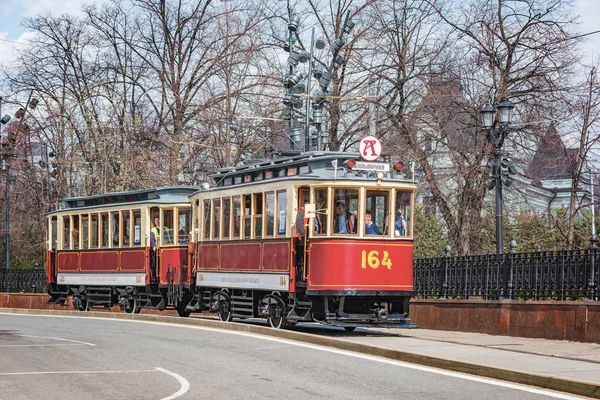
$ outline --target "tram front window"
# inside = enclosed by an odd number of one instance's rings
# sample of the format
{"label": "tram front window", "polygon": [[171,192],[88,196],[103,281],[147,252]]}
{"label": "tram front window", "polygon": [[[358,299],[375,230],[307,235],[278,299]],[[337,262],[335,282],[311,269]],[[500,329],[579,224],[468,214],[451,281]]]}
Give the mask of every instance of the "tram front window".
{"label": "tram front window", "polygon": [[337,234],[357,234],[357,218],[359,206],[358,193],[358,189],[339,189],[335,191],[334,200],[333,232]]}
{"label": "tram front window", "polygon": [[412,200],[412,192],[398,190],[396,194],[395,220],[394,227],[394,232],[396,237],[410,236],[412,233],[411,227],[412,223],[411,217],[412,212],[411,208]]}
{"label": "tram front window", "polygon": [[327,213],[328,195],[328,191],[325,187],[325,189],[315,189],[315,213],[316,215],[314,221],[314,234],[326,234],[328,226]]}
{"label": "tram front window", "polygon": [[390,194],[389,190],[367,190],[366,194],[365,215],[365,235],[388,235],[390,223],[389,218],[390,201],[389,200]]}

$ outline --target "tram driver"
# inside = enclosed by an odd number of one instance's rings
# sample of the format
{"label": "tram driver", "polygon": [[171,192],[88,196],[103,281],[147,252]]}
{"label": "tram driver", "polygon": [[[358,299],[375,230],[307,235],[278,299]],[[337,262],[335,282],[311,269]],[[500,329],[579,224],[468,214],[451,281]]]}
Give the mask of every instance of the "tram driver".
{"label": "tram driver", "polygon": [[154,217],[154,226],[150,232],[150,272],[151,280],[155,280],[156,278],[157,251],[159,250],[160,246],[160,221],[159,217]]}

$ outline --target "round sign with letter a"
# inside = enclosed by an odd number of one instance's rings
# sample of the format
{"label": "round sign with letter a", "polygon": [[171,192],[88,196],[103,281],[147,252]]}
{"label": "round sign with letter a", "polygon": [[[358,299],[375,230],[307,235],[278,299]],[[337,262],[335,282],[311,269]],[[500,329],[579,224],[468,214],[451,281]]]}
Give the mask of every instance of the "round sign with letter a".
{"label": "round sign with letter a", "polygon": [[381,142],[373,136],[367,136],[362,138],[359,144],[359,152],[362,159],[366,161],[374,161],[378,159],[381,154],[382,148]]}

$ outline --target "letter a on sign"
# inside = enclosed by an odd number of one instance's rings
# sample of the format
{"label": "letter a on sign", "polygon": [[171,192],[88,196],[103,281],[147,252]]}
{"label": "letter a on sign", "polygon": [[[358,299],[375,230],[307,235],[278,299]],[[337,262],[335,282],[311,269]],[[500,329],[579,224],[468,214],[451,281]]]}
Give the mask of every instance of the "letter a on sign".
{"label": "letter a on sign", "polygon": [[382,147],[381,143],[378,139],[373,136],[367,136],[362,138],[359,144],[359,152],[362,159],[366,161],[374,161],[378,159],[381,154]]}

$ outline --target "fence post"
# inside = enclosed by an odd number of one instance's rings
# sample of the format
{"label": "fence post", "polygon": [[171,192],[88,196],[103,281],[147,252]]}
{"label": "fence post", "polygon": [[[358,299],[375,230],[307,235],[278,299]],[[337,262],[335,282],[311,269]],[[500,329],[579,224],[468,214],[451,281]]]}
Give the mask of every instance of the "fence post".
{"label": "fence post", "polygon": [[512,239],[510,243],[510,260],[509,264],[510,270],[509,274],[508,287],[509,299],[512,300],[513,298],[514,293],[513,291],[515,287],[514,280],[514,260],[516,256],[516,252],[517,244],[516,240]]}
{"label": "fence post", "polygon": [[590,252],[591,257],[590,266],[591,266],[590,271],[590,275],[588,283],[588,299],[596,301],[596,289],[597,283],[595,280],[595,259],[597,250],[597,246],[598,238],[594,233],[590,238],[591,245]]}
{"label": "fence post", "polygon": [[449,261],[451,250],[451,246],[446,244],[445,249],[445,270],[443,286],[444,298],[448,299],[448,287],[449,289],[448,280],[448,273]]}
{"label": "fence post", "polygon": [[464,270],[465,274],[464,285],[464,299],[468,299],[469,297],[469,291],[468,287],[469,282],[470,262],[469,264],[471,252],[467,250],[467,253],[465,257],[466,263],[465,269]]}
{"label": "fence post", "polygon": [[540,260],[539,259],[541,251],[541,245],[537,245],[535,251],[537,253],[536,256],[535,271],[534,284],[534,300],[538,300],[539,292],[539,264]]}
{"label": "fence post", "polygon": [[565,287],[565,262],[567,255],[567,253],[568,249],[566,244],[564,245],[563,245],[561,261],[561,291],[560,289],[561,296],[560,300],[563,301],[565,300],[565,292],[566,288]]}

